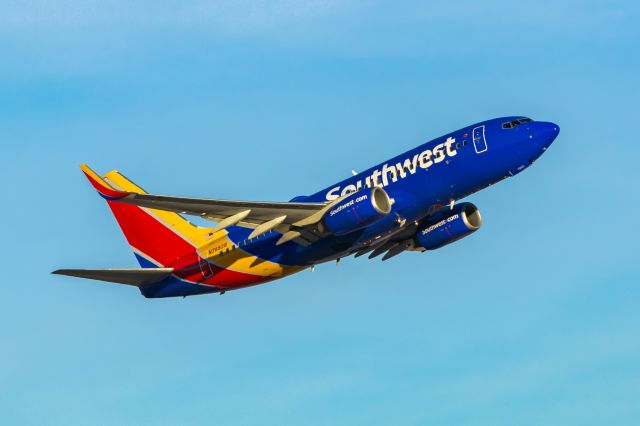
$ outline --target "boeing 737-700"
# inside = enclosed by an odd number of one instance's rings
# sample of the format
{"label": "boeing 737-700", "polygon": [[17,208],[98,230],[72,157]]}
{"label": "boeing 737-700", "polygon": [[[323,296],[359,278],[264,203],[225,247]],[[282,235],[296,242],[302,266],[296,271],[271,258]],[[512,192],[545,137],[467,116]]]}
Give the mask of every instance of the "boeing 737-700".
{"label": "boeing 737-700", "polygon": [[[558,125],[517,116],[488,120],[440,137],[308,196],[298,196],[287,202],[260,202],[150,195],[115,170],[100,176],[84,164],[80,167],[97,192],[106,200],[142,268],[108,269],[60,269],[53,273],[136,286],[145,297],[154,298],[219,293],[264,283],[290,275],[318,264],[351,256],[373,258],[382,254],[383,261],[406,251],[422,252],[437,249],[471,234],[480,228],[482,221],[478,208],[472,203],[458,201],[503,179],[514,176],[528,167],[546,151],[559,133]],[[198,216],[216,223],[210,227],[197,226],[184,219],[184,215]]]}

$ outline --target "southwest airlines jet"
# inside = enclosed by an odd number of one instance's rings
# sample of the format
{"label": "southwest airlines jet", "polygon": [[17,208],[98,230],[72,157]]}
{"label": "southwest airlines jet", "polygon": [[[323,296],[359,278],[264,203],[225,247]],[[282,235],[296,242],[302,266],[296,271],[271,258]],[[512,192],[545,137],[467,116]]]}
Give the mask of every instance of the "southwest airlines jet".
{"label": "southwest airlines jet", "polygon": [[[471,234],[480,228],[482,221],[478,208],[473,203],[457,201],[506,178],[514,176],[528,167],[547,150],[559,133],[558,125],[522,117],[504,117],[472,125],[429,142],[308,196],[298,196],[287,202],[259,202],[151,195],[116,171],[100,176],[85,165],[80,166],[91,184],[106,201],[134,252],[141,268],[113,269],[61,269],[53,273],[135,286],[146,298],[154,298],[219,293],[268,282],[320,264],[353,255],[373,258],[382,254],[383,261],[404,252],[435,250]],[[198,216],[216,223],[213,227],[196,226],[185,219],[184,215]]]}

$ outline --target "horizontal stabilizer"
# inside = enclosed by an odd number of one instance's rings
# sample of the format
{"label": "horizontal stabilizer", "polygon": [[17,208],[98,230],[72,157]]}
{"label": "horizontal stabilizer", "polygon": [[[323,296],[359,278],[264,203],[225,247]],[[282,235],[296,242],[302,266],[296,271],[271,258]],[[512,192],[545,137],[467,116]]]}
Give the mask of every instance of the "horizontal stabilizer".
{"label": "horizontal stabilizer", "polygon": [[173,272],[173,268],[129,268],[127,269],[62,269],[51,272],[54,274],[90,279],[135,286],[139,287],[160,282],[169,276]]}

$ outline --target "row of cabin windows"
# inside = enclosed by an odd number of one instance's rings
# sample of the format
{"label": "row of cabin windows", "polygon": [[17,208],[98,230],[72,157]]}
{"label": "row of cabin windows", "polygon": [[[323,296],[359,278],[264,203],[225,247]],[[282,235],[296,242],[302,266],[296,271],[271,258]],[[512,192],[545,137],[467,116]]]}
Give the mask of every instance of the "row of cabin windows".
{"label": "row of cabin windows", "polygon": [[502,126],[503,129],[509,129],[514,128],[524,123],[527,123],[533,121],[529,118],[523,118],[519,119],[508,122],[503,123]]}
{"label": "row of cabin windows", "polygon": [[235,250],[237,248],[246,246],[250,243],[259,239],[265,236],[273,233],[274,231],[270,230],[265,233],[251,239],[246,239],[241,242],[238,244],[232,244],[230,248],[228,247],[217,254],[221,255],[219,254],[225,254]]}

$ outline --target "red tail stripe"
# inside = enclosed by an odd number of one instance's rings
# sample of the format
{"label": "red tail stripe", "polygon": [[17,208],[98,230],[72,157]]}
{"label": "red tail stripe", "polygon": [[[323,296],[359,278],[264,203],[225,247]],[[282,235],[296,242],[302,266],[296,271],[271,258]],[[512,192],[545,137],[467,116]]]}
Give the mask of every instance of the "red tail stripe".
{"label": "red tail stripe", "polygon": [[126,204],[111,201],[107,201],[127,240],[131,246],[159,262],[164,266],[170,266],[176,259],[194,249],[190,244],[163,224],[149,214],[138,207]]}

